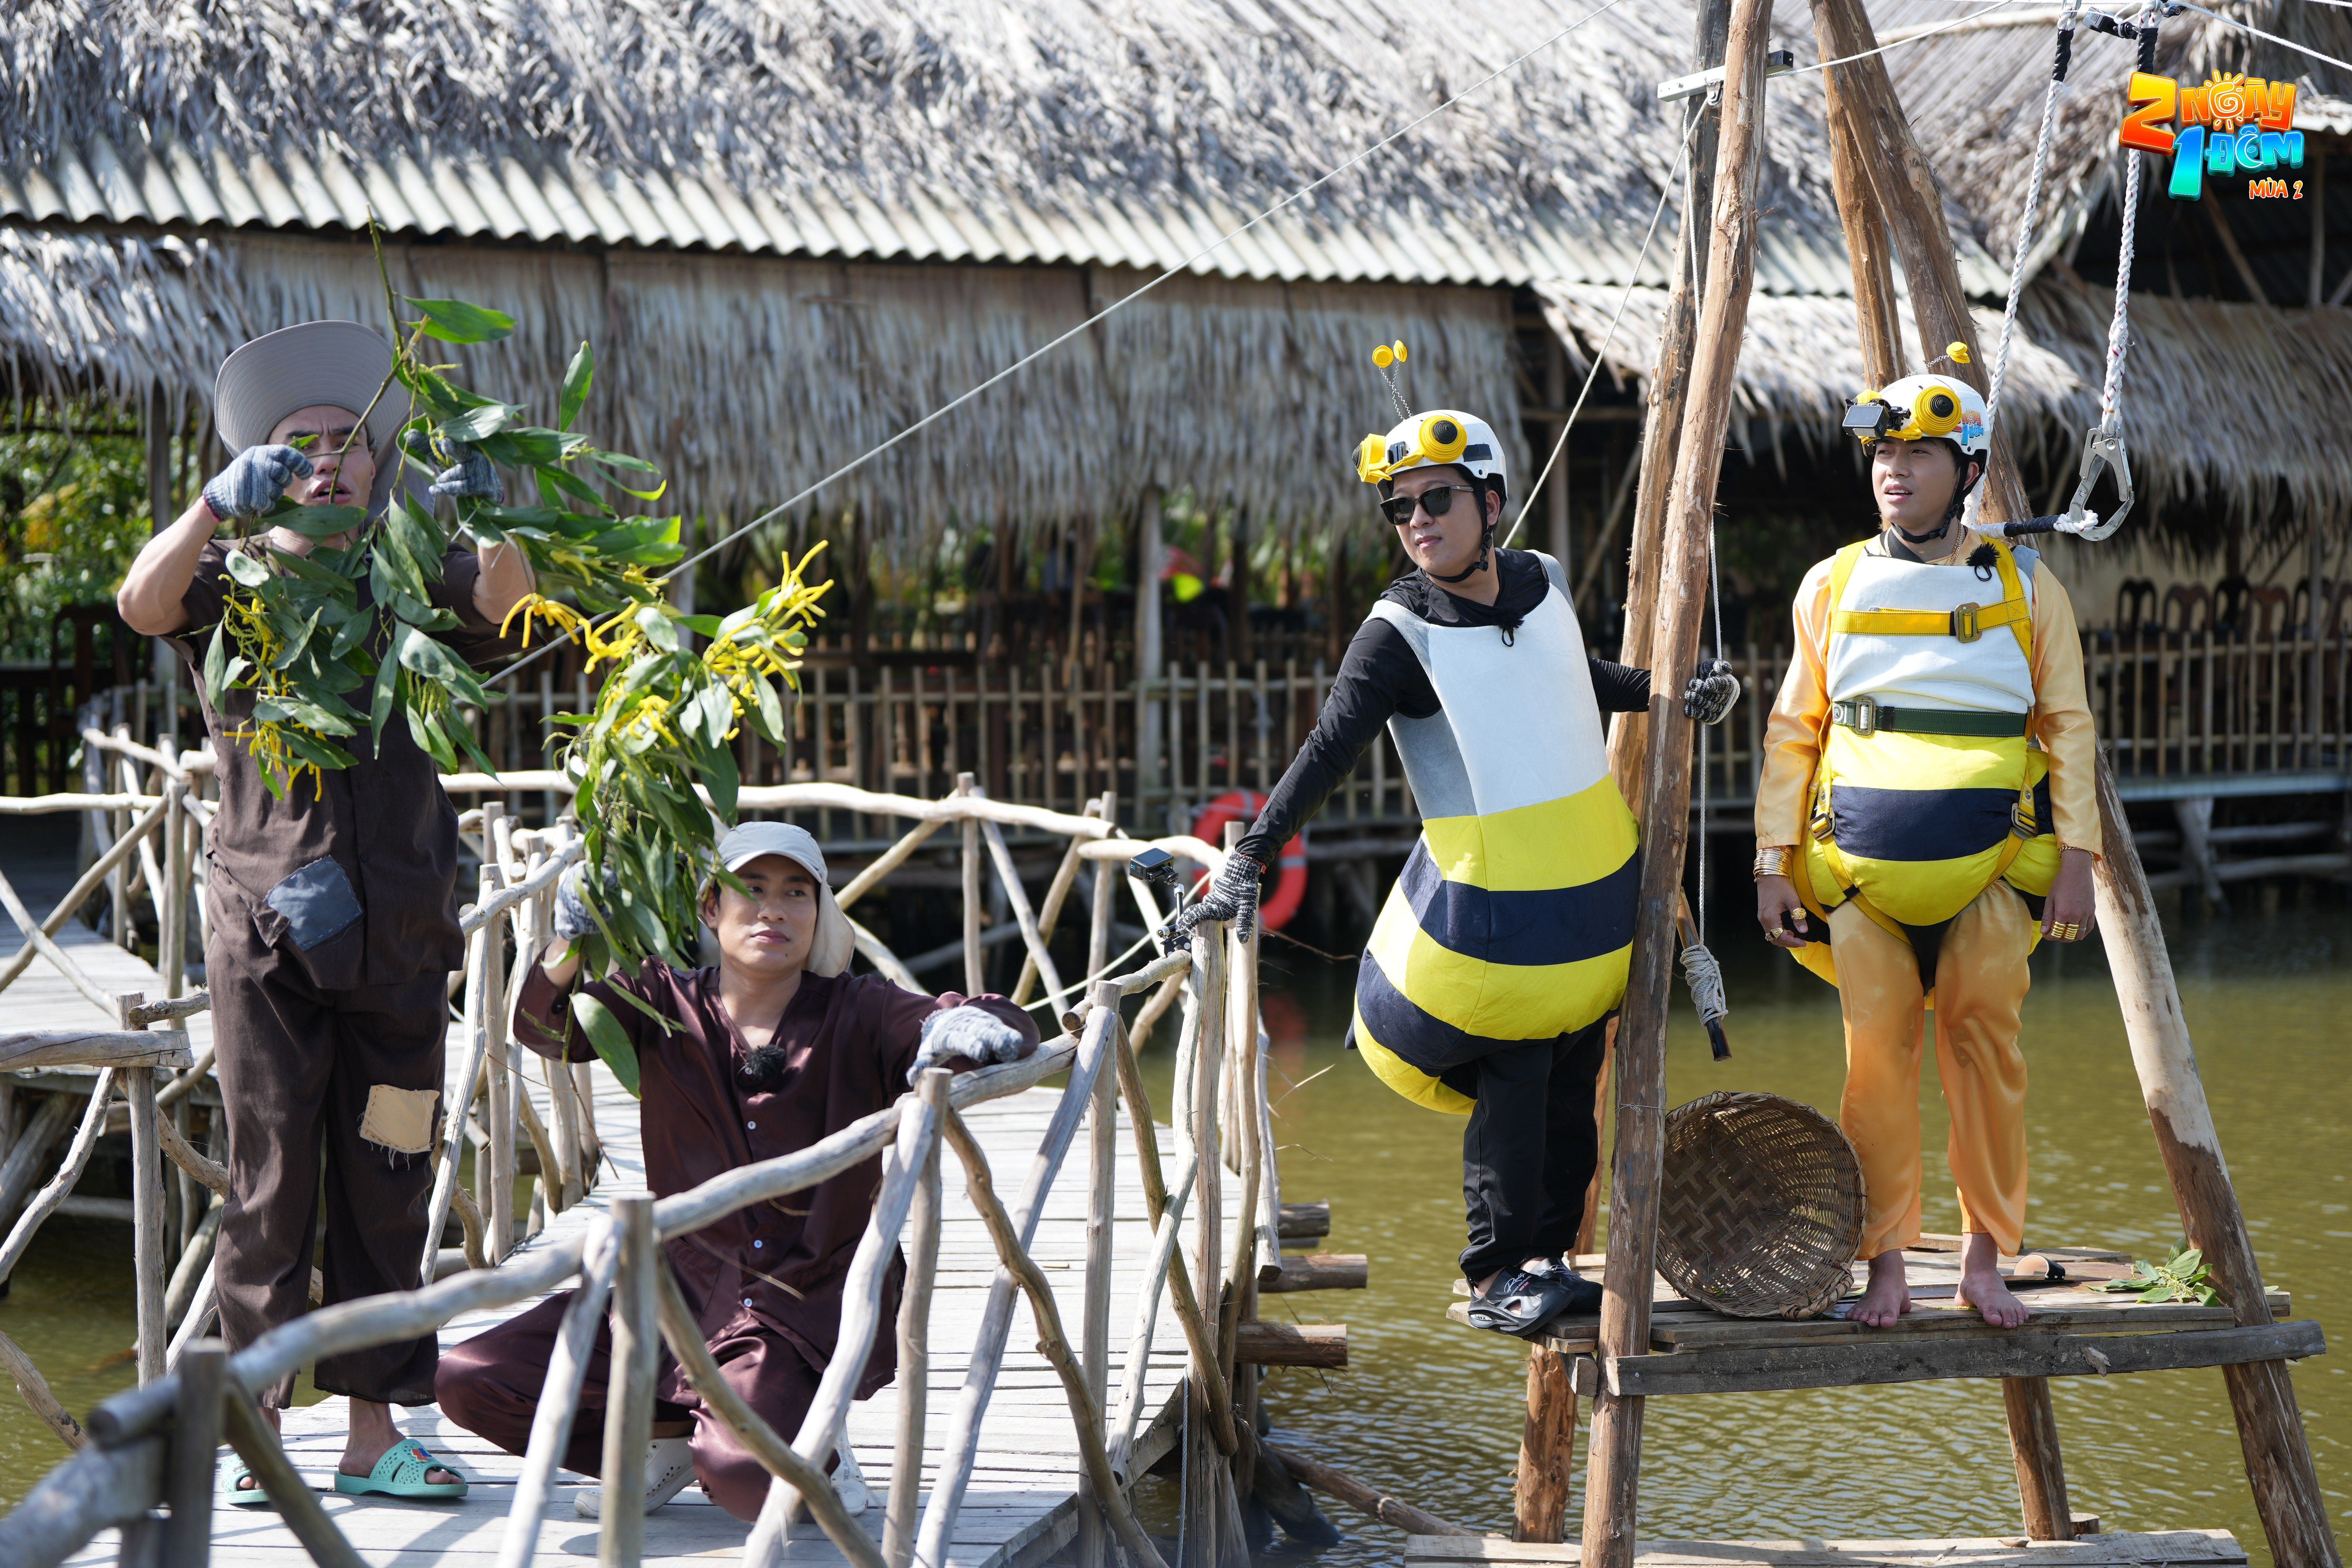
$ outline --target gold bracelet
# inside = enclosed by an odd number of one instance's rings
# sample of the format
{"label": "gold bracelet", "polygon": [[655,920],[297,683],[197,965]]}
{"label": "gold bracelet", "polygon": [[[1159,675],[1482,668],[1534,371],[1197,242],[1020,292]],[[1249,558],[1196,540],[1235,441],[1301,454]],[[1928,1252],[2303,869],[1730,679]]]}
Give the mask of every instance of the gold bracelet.
{"label": "gold bracelet", "polygon": [[1758,848],[1754,863],[1754,875],[1759,879],[1769,876],[1786,876],[1790,847],[1785,846],[1768,846]]}

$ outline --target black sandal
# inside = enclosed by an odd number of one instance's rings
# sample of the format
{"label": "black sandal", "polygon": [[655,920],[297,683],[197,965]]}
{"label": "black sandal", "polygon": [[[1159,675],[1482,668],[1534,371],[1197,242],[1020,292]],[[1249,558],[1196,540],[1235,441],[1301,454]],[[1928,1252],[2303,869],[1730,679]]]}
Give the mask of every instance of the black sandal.
{"label": "black sandal", "polygon": [[1583,1276],[1564,1259],[1553,1271],[1550,1277],[1564,1283],[1570,1293],[1569,1302],[1561,1315],[1570,1316],[1593,1316],[1601,1311],[1605,1291],[1600,1281]]}
{"label": "black sandal", "polygon": [[1516,1269],[1497,1278],[1486,1294],[1475,1299],[1467,1309],[1467,1320],[1472,1326],[1489,1329],[1522,1338],[1534,1338],[1547,1323],[1568,1309],[1575,1294],[1570,1280],[1553,1272],[1537,1273]]}

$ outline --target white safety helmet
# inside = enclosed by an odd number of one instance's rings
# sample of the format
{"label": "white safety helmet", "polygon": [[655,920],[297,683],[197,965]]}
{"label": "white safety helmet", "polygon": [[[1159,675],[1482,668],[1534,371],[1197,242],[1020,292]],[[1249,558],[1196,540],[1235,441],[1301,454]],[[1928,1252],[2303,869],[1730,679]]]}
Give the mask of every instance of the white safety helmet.
{"label": "white safety helmet", "polygon": [[1367,434],[1358,448],[1359,477],[1367,484],[1381,484],[1413,468],[1457,465],[1501,498],[1507,480],[1503,449],[1491,426],[1481,418],[1451,409],[1434,409],[1409,416],[1385,435]]}
{"label": "white safety helmet", "polygon": [[[1947,516],[1958,513],[1990,466],[1991,445],[1985,400],[1975,388],[1954,377],[1935,374],[1920,374],[1900,379],[1875,392],[1860,394],[1848,406],[1843,424],[1868,449],[1883,437],[1903,440],[1939,440],[1953,447],[1956,466],[1963,474]],[[1979,465],[1975,479],[1966,477],[1967,465],[1972,458]],[[1955,343],[1953,350],[1965,361],[1965,349]]]}
{"label": "white safety helmet", "polygon": [[1868,447],[1883,437],[1906,440],[1943,439],[1958,447],[1964,458],[1989,460],[1991,446],[1983,395],[1964,382],[1942,374],[1924,374],[1905,377],[1874,393],[1863,393],[1851,403],[1844,423]]}

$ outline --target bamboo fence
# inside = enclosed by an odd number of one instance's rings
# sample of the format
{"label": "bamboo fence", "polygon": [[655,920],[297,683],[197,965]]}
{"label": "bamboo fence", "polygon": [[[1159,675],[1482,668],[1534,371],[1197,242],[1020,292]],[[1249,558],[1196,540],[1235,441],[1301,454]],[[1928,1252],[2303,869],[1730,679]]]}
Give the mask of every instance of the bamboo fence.
{"label": "bamboo fence", "polygon": [[[1065,1387],[1082,1458],[1081,1558],[1100,1568],[1112,1543],[1135,1564],[1166,1568],[1126,1502],[1160,1296],[1171,1296],[1189,1349],[1188,1396],[1204,1416],[1186,1428],[1188,1561],[1229,1562],[1239,1547],[1237,1499],[1255,1461],[1254,1373],[1235,1361],[1261,1270],[1279,1268],[1279,1198],[1255,995],[1255,950],[1205,923],[1192,948],[1129,969],[1108,951],[1121,879],[1148,929],[1164,918],[1151,891],[1120,869],[1146,843],[1121,836],[1106,796],[1074,816],[993,801],[968,775],[938,801],[809,784],[744,791],[747,808],[827,808],[915,824],[836,897],[849,908],[940,827],[959,825],[968,885],[992,868],[1017,918],[1034,981],[1066,1030],[1028,1059],[955,1077],[937,1071],[902,1100],[808,1148],[657,1200],[620,1198],[582,1235],[512,1258],[530,1230],[512,1210],[525,1146],[537,1157],[531,1209],[569,1207],[594,1185],[599,1151],[586,1068],[550,1070],[542,1120],[504,1028],[515,984],[551,929],[555,885],[582,847],[568,821],[524,827],[495,800],[460,817],[483,850],[478,898],[466,908],[461,1082],[475,1085],[439,1150],[419,1289],[313,1310],[232,1356],[208,1338],[215,1207],[174,1250],[162,1213],[166,1158],[195,1184],[225,1194],[227,1176],[158,1112],[183,1106],[210,1064],[192,1059],[185,1033],[153,1028],[204,1008],[202,994],[154,1003],[92,995],[117,1014],[116,1033],[0,1037],[0,1067],[79,1065],[100,1072],[61,1168],[0,1246],[0,1273],[72,1185],[117,1088],[129,1095],[135,1152],[140,1384],[74,1423],[20,1348],[0,1339],[0,1354],[29,1404],[73,1450],[0,1524],[0,1563],[53,1565],[109,1526],[159,1537],[164,1562],[208,1562],[213,1450],[225,1435],[319,1563],[358,1562],[256,1412],[251,1393],[315,1358],[426,1333],[460,1313],[522,1302],[576,1278],[579,1283],[505,1531],[500,1563],[527,1562],[578,1405],[585,1347],[610,1300],[616,1325],[605,1484],[627,1495],[643,1460],[656,1345],[666,1341],[698,1389],[776,1478],[745,1560],[772,1562],[793,1512],[803,1508],[859,1568],[940,1561],[979,1452],[979,1427],[1022,1298]],[[850,1271],[837,1349],[807,1419],[788,1440],[729,1395],[654,1243],[811,1186],[879,1152],[882,1187]],[[909,1273],[898,1325],[903,1388],[919,1391],[938,1247],[941,1150],[953,1151],[1001,1258],[927,1510],[916,1513],[926,1401],[902,1394],[891,1492],[878,1542],[841,1505],[824,1475],[879,1321],[886,1265],[903,1246]],[[60,923],[109,878],[139,862],[168,924],[190,919],[190,857],[170,846],[196,809],[202,766],[91,730],[88,754],[140,770],[161,792],[83,793],[7,804],[16,810],[98,814],[110,845],[50,919]],[[1087,1251],[1080,1321],[1070,1332],[1029,1252],[1046,1197],[1082,1128],[1087,1131]],[[957,1112],[1066,1072],[1068,1085],[1009,1206]],[[1114,1161],[1139,1161],[1156,1240],[1122,1363],[1115,1367],[1109,1307]],[[1139,1028],[1181,1003],[1170,1186],[1124,1005],[1137,997]],[[1064,863],[1041,906],[1030,905],[1003,837],[1008,825],[1067,839]],[[1047,945],[1067,896],[1093,866],[1087,974],[1065,981]],[[638,1562],[643,1515],[626,1508],[604,1510],[604,1561]],[[858,926],[858,950],[884,974],[904,975],[898,957]],[[1157,844],[1214,868],[1222,849],[1177,836]],[[1239,1179],[1243,1222],[1225,1236],[1223,1182]],[[453,1209],[466,1233],[462,1262],[438,1247]],[[70,956],[37,937],[26,946],[76,973]],[[475,1145],[474,1192],[457,1179],[466,1142]],[[1118,1149],[1120,1099],[1127,1100],[1129,1149]],[[977,968],[979,931],[967,922],[967,965]]]}

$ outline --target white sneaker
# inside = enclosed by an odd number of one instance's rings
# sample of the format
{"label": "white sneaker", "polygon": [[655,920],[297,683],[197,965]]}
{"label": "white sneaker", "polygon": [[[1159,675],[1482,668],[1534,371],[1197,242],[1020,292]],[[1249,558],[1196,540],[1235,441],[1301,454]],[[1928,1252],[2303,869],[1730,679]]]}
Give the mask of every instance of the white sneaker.
{"label": "white sneaker", "polygon": [[[644,1510],[648,1515],[675,1498],[695,1478],[688,1438],[682,1436],[656,1438],[650,1444],[646,1466],[646,1484]],[[603,1488],[581,1488],[573,1493],[573,1508],[582,1518],[601,1518]]]}
{"label": "white sneaker", "polygon": [[834,1491],[846,1511],[856,1515],[864,1511],[872,1504],[870,1491],[852,1448],[845,1441],[836,1449],[838,1462],[830,1479]]}

